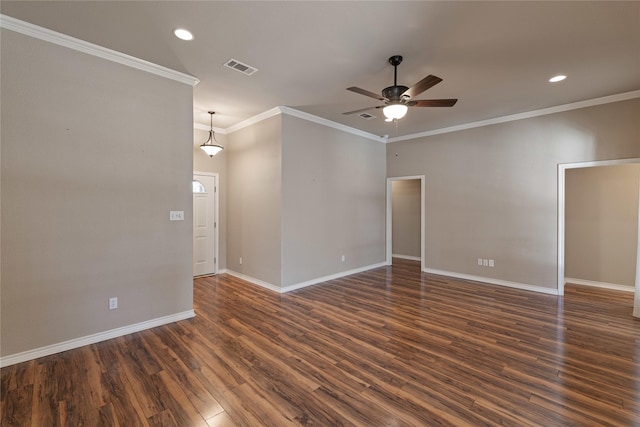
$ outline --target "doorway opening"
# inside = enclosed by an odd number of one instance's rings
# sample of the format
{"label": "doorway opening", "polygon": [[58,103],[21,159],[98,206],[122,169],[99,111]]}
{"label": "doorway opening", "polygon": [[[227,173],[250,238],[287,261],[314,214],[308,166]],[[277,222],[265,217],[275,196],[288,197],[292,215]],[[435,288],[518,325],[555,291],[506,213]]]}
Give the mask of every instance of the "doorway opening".
{"label": "doorway opening", "polygon": [[[634,158],[630,159],[625,159],[601,161],[584,162],[558,165],[558,234],[557,238],[558,246],[558,275],[557,277],[558,295],[564,295],[565,281],[565,220],[566,209],[565,204],[566,192],[566,183],[565,179],[566,171],[570,169],[583,168],[587,168],[603,166],[612,166],[630,164],[640,164],[640,158]],[[640,294],[640,211],[638,217],[638,240],[636,250],[636,268],[635,283],[636,303]],[[635,305],[635,311],[640,313],[640,309],[637,302]]]}
{"label": "doorway opening", "polygon": [[217,274],[218,268],[218,174],[202,172],[194,172],[193,179],[193,277]]}
{"label": "doorway opening", "polygon": [[[386,217],[386,265],[392,265],[394,256],[407,259],[420,260],[420,270],[424,271],[425,265],[425,175],[412,176],[387,178]],[[394,221],[394,216],[398,221]]]}

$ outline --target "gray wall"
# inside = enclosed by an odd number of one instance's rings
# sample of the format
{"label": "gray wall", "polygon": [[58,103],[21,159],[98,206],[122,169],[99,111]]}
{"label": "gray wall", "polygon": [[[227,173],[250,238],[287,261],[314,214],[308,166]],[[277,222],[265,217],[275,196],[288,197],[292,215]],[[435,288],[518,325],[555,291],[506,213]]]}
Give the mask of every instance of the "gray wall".
{"label": "gray wall", "polygon": [[[9,355],[169,315],[192,310],[192,198],[191,191],[193,124],[192,87],[6,30],[2,30],[1,49],[1,150],[2,220],[1,253],[1,318],[2,356]],[[169,210],[185,210],[185,221],[169,222]],[[108,297],[119,297],[119,309],[108,310]]]}
{"label": "gray wall", "polygon": [[[640,157],[640,99],[620,102],[395,143],[387,145],[387,169],[389,177],[426,174],[426,267],[434,269],[493,278],[553,289],[557,289],[557,164],[562,163]],[[477,267],[477,258],[495,259],[495,268]]]}
{"label": "gray wall", "polygon": [[392,188],[392,254],[396,256],[421,257],[421,252],[420,246],[421,240],[420,232],[421,224],[421,183],[419,179],[414,179],[410,180],[399,180],[391,182]]}
{"label": "gray wall", "polygon": [[227,135],[216,133],[215,137],[219,145],[226,148],[213,157],[209,157],[200,147],[208,138],[209,132],[195,129],[194,134],[193,157],[193,171],[203,172],[217,173],[219,178],[218,187],[219,209],[218,233],[219,245],[217,257],[219,270],[226,269],[227,261],[226,251],[227,231],[227,183],[228,179],[227,172]]}
{"label": "gray wall", "polygon": [[383,144],[328,127],[287,115],[282,115],[282,257],[283,287],[330,275],[383,262],[385,257],[385,148]]}
{"label": "gray wall", "polygon": [[565,277],[635,287],[636,256],[638,233],[638,199],[640,179],[640,164],[570,169],[565,172]]}
{"label": "gray wall", "polygon": [[[227,268],[234,271],[277,286],[281,286],[281,121],[278,115],[227,135],[228,146],[227,157],[228,166],[227,247]],[[243,263],[238,262],[242,256]]]}

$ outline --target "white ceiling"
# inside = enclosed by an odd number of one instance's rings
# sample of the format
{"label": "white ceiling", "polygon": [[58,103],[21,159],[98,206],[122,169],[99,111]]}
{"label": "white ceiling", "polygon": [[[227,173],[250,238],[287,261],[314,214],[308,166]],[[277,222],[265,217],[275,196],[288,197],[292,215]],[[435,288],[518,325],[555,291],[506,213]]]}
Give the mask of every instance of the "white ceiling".
{"label": "white ceiling", "polygon": [[[0,13],[198,77],[201,81],[194,89],[194,121],[209,125],[208,110],[215,110],[214,127],[226,128],[277,106],[286,106],[377,135],[401,136],[616,94],[640,90],[640,1],[551,2],[365,1],[350,2],[136,1],[1,1]],[[393,69],[386,61],[394,53],[405,57],[398,69],[398,83],[409,87],[430,73],[444,80],[418,97],[422,99],[439,98],[459,98],[454,108],[412,108],[397,125],[384,122],[381,110],[369,111],[379,117],[368,121],[355,115],[347,116],[340,113],[379,104],[376,100],[344,90],[355,85],[376,93],[393,83]],[[222,66],[231,57],[260,69],[249,77]],[[189,29],[196,38],[187,43],[174,37],[172,31],[179,26]],[[546,80],[559,73],[569,75],[563,83],[550,84]]]}

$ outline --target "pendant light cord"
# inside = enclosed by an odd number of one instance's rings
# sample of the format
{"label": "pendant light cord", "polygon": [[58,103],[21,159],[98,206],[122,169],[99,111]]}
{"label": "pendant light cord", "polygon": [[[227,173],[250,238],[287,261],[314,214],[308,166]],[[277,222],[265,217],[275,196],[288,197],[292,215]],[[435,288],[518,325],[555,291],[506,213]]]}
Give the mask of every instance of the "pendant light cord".
{"label": "pendant light cord", "polygon": [[212,111],[209,111],[210,117],[210,128],[209,141],[211,141],[212,145],[214,140],[217,144],[217,140],[215,137],[215,133],[213,130],[212,121],[213,115],[216,113]]}

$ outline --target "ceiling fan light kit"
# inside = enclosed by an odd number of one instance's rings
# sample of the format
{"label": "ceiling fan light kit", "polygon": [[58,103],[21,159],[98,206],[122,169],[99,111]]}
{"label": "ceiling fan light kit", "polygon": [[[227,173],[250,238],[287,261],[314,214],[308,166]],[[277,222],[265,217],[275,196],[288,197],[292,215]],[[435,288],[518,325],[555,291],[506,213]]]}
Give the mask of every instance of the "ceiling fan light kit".
{"label": "ceiling fan light kit", "polygon": [[400,119],[405,116],[408,109],[407,105],[401,104],[391,104],[383,107],[383,112],[386,118],[390,121]]}
{"label": "ceiling fan light kit", "polygon": [[214,141],[217,143],[217,141],[215,138],[215,134],[213,130],[212,122],[212,118],[215,112],[209,110],[210,118],[210,127],[209,136],[206,142],[199,147],[208,155],[212,157],[222,151],[223,147],[217,144],[213,143]]}
{"label": "ceiling fan light kit", "polygon": [[358,87],[350,87],[346,89],[384,102],[385,105],[374,106],[342,113],[348,115],[374,109],[382,108],[387,121],[394,121],[403,118],[406,114],[409,107],[451,107],[456,104],[457,99],[412,100],[414,97],[441,82],[442,79],[433,75],[429,75],[411,87],[400,85],[397,84],[397,67],[401,64],[403,57],[399,55],[395,55],[390,57],[388,61],[394,68],[394,84],[382,90],[381,96],[374,93]]}

